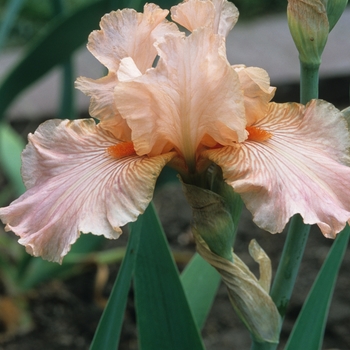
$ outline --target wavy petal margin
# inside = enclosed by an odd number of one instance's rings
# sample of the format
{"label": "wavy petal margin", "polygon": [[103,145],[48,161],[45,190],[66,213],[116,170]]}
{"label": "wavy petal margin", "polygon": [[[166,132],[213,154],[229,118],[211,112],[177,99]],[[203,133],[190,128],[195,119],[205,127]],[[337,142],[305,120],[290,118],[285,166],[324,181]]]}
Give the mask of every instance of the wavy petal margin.
{"label": "wavy petal margin", "polygon": [[269,103],[275,94],[276,88],[270,86],[270,79],[267,72],[263,69],[256,67],[246,67],[243,65],[232,66],[237,73],[244,93],[244,102],[248,126],[256,123],[257,121],[265,116],[268,109]]}
{"label": "wavy petal margin", "polygon": [[152,66],[154,60],[157,54],[154,44],[157,39],[167,33],[179,33],[177,26],[173,23],[167,22],[165,18],[169,12],[168,10],[163,10],[158,6],[154,4],[146,4],[144,7],[144,13],[139,13],[132,9],[125,9],[111,12],[102,17],[100,25],[101,30],[94,31],[90,34],[87,47],[96,58],[111,71],[117,73],[121,59],[128,57],[133,58],[139,70],[143,73]]}
{"label": "wavy petal margin", "polygon": [[171,16],[173,20],[192,32],[197,29],[203,27],[208,27],[212,29],[214,34],[218,34],[226,38],[229,32],[237,22],[239,14],[238,9],[232,3],[225,0],[187,0],[171,8]]}
{"label": "wavy petal margin", "polygon": [[23,153],[23,179],[27,188],[27,192],[8,206],[0,209],[0,219],[6,224],[6,230],[10,230],[20,237],[19,243],[25,246],[30,254],[52,261],[61,262],[63,257],[82,232],[105,236],[109,238],[117,238],[121,233],[120,226],[135,220],[146,208],[152,198],[156,180],[164,165],[174,156],[170,153],[152,158],[147,157],[131,156],[115,159],[106,152],[107,148],[119,142],[114,137],[96,125],[92,119],[71,121],[51,120],[42,124],[33,135],[29,135],[29,143]]}
{"label": "wavy petal margin", "polygon": [[248,140],[236,147],[225,147],[221,149],[207,151],[203,154],[221,167],[226,181],[235,191],[241,195],[247,207],[253,213],[253,219],[257,225],[272,233],[281,232],[292,215],[300,213],[306,224],[317,224],[326,237],[334,238],[336,234],[342,230],[350,218],[350,169],[348,165],[349,132],[345,120],[337,109],[333,105],[321,100],[314,100],[305,106],[297,104],[270,104],[267,116],[259,121],[254,126],[272,133],[272,137],[262,142]]}
{"label": "wavy petal margin", "polygon": [[241,86],[237,75],[220,51],[223,42],[222,38],[212,33],[207,27],[196,31],[189,36],[184,38],[168,35],[158,48],[160,59],[156,68],[148,71],[143,75],[129,82],[122,82],[115,88],[115,98],[120,112],[132,130],[132,140],[138,154],[159,154],[163,152],[166,142],[171,143],[184,157],[188,164],[195,161],[197,149],[204,136],[208,135],[221,145],[232,145],[236,141],[243,141],[246,137],[245,127],[246,123]]}
{"label": "wavy petal margin", "polygon": [[115,87],[118,83],[117,73],[122,59],[131,57],[135,63],[139,71],[143,73],[149,68],[151,68],[156,57],[157,53],[154,43],[159,40],[166,34],[171,33],[175,35],[181,35],[176,25],[165,20],[168,10],[163,10],[155,4],[146,4],[144,7],[144,13],[139,13],[132,9],[125,9],[111,12],[102,17],[100,24],[101,30],[94,31],[90,34],[87,47],[94,56],[103,64],[108,68],[109,72],[107,76],[96,80],[83,77],[79,77],[74,86],[85,94],[91,97],[91,101],[89,111],[90,115],[100,120],[104,129],[112,131],[115,137],[125,140],[130,140],[130,130],[125,121],[121,118],[114,100],[113,92]]}
{"label": "wavy petal margin", "polygon": [[125,120],[121,116],[117,109],[114,99],[114,89],[118,82],[118,79],[115,73],[110,73],[106,76],[96,80],[83,77],[78,78],[75,83],[75,87],[91,98],[89,109],[89,114],[93,117],[98,119],[101,121],[100,126],[112,133],[117,139],[124,140],[130,140],[131,136],[131,131]]}

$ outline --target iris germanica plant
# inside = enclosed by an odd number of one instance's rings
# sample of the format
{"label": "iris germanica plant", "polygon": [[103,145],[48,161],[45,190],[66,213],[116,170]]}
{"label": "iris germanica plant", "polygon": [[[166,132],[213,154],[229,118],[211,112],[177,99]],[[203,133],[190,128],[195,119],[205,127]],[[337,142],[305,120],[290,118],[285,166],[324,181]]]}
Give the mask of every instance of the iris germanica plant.
{"label": "iris germanica plant", "polygon": [[196,183],[213,162],[220,166],[225,180],[242,198],[258,226],[273,233],[281,232],[292,215],[299,213],[307,224],[318,224],[325,236],[334,238],[350,218],[350,174],[347,151],[350,141],[345,120],[339,110],[325,101],[315,100],[305,106],[295,103],[278,104],[270,102],[275,90],[270,86],[268,74],[261,68],[230,65],[226,57],[225,38],[238,19],[238,11],[234,5],[225,1],[206,1],[190,0],[171,8],[172,19],[190,31],[188,36],[165,18],[169,12],[153,4],[145,5],[143,14],[130,9],[119,10],[105,15],[100,22],[101,30],[95,31],[89,37],[88,49],[108,68],[108,75],[100,79],[79,78],[75,86],[91,97],[90,113],[99,123],[92,119],[68,120],[50,120],[42,124],[34,134],[29,136],[29,143],[23,154],[22,176],[28,191],[8,207],[1,208],[0,216],[7,229],[20,236],[19,243],[25,245],[29,253],[54,261],[61,261],[82,231],[117,239],[121,232],[120,226],[135,220],[145,209],[152,198],[156,179],[166,164],[178,170],[185,181]]}

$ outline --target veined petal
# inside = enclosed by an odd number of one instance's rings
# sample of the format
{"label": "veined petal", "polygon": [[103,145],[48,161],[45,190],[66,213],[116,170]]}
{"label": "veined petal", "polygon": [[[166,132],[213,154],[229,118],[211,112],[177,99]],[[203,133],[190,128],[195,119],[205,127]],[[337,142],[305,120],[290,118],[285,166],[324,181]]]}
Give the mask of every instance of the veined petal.
{"label": "veined petal", "polygon": [[325,236],[333,238],[345,225],[350,218],[350,168],[344,164],[348,162],[347,150],[349,146],[349,133],[344,119],[335,107],[324,101],[314,100],[305,107],[298,104],[279,104],[271,103],[266,118],[260,120],[255,126],[263,129],[272,134],[270,138],[262,142],[248,140],[237,147],[225,147],[221,149],[206,151],[205,155],[222,168],[225,179],[242,197],[248,209],[252,212],[254,221],[261,227],[273,233],[282,231],[291,216],[298,213],[302,216],[306,224],[317,224]]}
{"label": "veined petal", "polygon": [[224,39],[211,33],[209,28],[197,30],[188,37],[167,36],[163,42],[158,44],[158,51],[160,59],[156,68],[148,71],[133,81],[120,83],[115,90],[115,97],[120,113],[126,120],[132,130],[132,138],[137,154],[157,154],[161,153],[167,142],[172,144],[184,157],[190,164],[195,158],[197,148],[205,135],[209,135],[217,142],[223,145],[231,145],[246,138],[245,125],[245,117],[242,92],[237,74],[230,66],[220,50]]}
{"label": "veined petal", "polygon": [[34,134],[29,136],[29,143],[23,154],[23,179],[28,191],[9,206],[0,209],[0,218],[7,225],[6,229],[11,230],[20,237],[19,242],[24,245],[29,253],[53,261],[61,261],[81,232],[107,236],[107,238],[117,238],[121,233],[120,226],[135,220],[139,214],[143,212],[151,200],[156,180],[162,168],[173,156],[173,153],[151,158],[133,155],[118,159],[111,157],[105,149],[118,143],[114,137],[98,126],[92,119],[71,121],[50,120],[42,124]]}
{"label": "veined petal", "polygon": [[218,34],[226,38],[229,32],[237,22],[239,14],[238,9],[232,3],[225,0],[185,0],[185,1],[171,8],[171,16],[173,20],[192,32],[197,29],[203,27],[210,27],[213,31],[213,33]]}
{"label": "veined petal", "polygon": [[164,18],[168,15],[168,10],[163,10],[155,4],[146,4],[144,7],[144,13],[138,13],[132,9],[125,9],[112,12],[102,17],[100,24],[101,30],[94,31],[89,35],[88,48],[93,55],[112,72],[117,72],[119,66],[120,60],[126,57],[131,57],[135,62],[139,70],[143,73],[151,67],[157,53],[153,44],[158,38],[166,33],[180,33],[174,23],[167,22]]}
{"label": "veined petal", "polygon": [[269,103],[275,94],[276,88],[270,86],[270,79],[267,72],[263,69],[256,67],[246,67],[242,65],[232,66],[238,74],[242,87],[244,95],[244,101],[247,121],[247,125],[252,125],[265,116],[268,108]]}

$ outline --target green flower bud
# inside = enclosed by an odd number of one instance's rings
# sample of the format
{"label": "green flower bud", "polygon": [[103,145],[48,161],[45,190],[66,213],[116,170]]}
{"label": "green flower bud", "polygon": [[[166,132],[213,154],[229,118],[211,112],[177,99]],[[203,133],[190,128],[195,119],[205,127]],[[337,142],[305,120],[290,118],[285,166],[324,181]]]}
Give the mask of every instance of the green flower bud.
{"label": "green flower bud", "polygon": [[[255,241],[251,242],[249,249],[251,256],[260,264],[260,281],[256,278],[238,256],[233,253],[232,247],[234,236],[233,207],[229,206],[223,196],[205,189],[183,183],[184,192],[193,210],[193,232],[197,246],[198,253],[221,274],[223,280],[227,287],[230,300],[233,307],[256,341],[261,342],[278,343],[281,319],[276,306],[269,295],[271,279],[271,266],[270,259]],[[231,193],[223,186],[215,186],[219,193],[231,199]]]}
{"label": "green flower bud", "polygon": [[290,31],[296,46],[299,52],[300,61],[307,65],[318,66],[321,62],[321,57],[328,37],[329,29],[329,25],[326,6],[324,4],[321,0],[289,0],[287,9],[288,23]]}
{"label": "green flower bud", "polygon": [[187,199],[192,208],[193,214],[193,224],[194,228],[207,244],[213,252],[226,259],[232,261],[232,248],[234,236],[234,225],[230,211],[223,198],[219,195],[213,192],[196,186],[183,183],[184,192]]}
{"label": "green flower bud", "polygon": [[260,265],[260,282],[238,256],[233,253],[233,262],[227,260],[217,255],[211,251],[206,243],[197,234],[196,239],[198,253],[219,272],[227,288],[231,303],[237,314],[246,326],[254,339],[259,342],[278,343],[281,324],[281,318],[275,304],[269,295],[269,289],[271,278],[271,266],[269,258],[256,242],[252,241],[250,245],[250,252]]}

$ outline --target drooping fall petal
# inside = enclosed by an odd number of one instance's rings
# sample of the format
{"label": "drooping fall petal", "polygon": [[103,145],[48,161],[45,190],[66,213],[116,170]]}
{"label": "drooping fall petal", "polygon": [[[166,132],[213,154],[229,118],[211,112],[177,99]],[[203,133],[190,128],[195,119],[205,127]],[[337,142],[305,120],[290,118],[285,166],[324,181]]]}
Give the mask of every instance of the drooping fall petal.
{"label": "drooping fall petal", "polygon": [[204,154],[221,167],[225,179],[242,197],[248,209],[252,212],[254,221],[261,227],[273,233],[282,231],[291,216],[297,213],[301,214],[306,224],[317,224],[325,236],[334,238],[337,232],[341,231],[350,218],[350,171],[347,153],[349,146],[349,133],[344,119],[339,111],[329,103],[319,100],[314,100],[305,107],[298,104],[279,104],[271,103],[266,117],[258,121],[254,126],[273,135],[263,140],[248,140],[237,146],[208,151]]}
{"label": "drooping fall petal", "polygon": [[225,0],[187,0],[171,8],[171,16],[173,20],[192,32],[201,27],[208,27],[212,29],[214,34],[218,34],[226,38],[229,32],[237,22],[239,14],[238,10],[232,3]]}
{"label": "drooping fall petal", "polygon": [[195,162],[197,148],[204,136],[209,135],[217,142],[223,145],[231,145],[236,141],[242,141],[246,138],[244,105],[242,93],[237,74],[230,66],[221,50],[224,39],[211,33],[210,29],[206,28],[197,30],[188,37],[166,36],[164,41],[158,44],[158,52],[160,59],[156,68],[148,71],[143,75],[128,82],[119,83],[115,90],[115,99],[121,114],[132,130],[132,138],[137,154],[161,154],[169,142],[183,155],[188,164]]}
{"label": "drooping fall petal", "polygon": [[152,198],[155,182],[162,168],[174,155],[168,154],[151,158],[124,153],[125,157],[118,159],[108,154],[107,149],[118,143],[111,133],[105,132],[91,119],[72,121],[51,120],[42,124],[35,133],[29,137],[29,143],[23,154],[23,163],[22,176],[28,191],[8,207],[0,208],[0,219],[7,225],[6,229],[11,230],[20,237],[19,242],[24,245],[29,253],[54,261],[61,261],[81,232],[107,236],[107,238],[117,238],[121,233],[120,226],[135,220],[139,214],[143,212]]}

